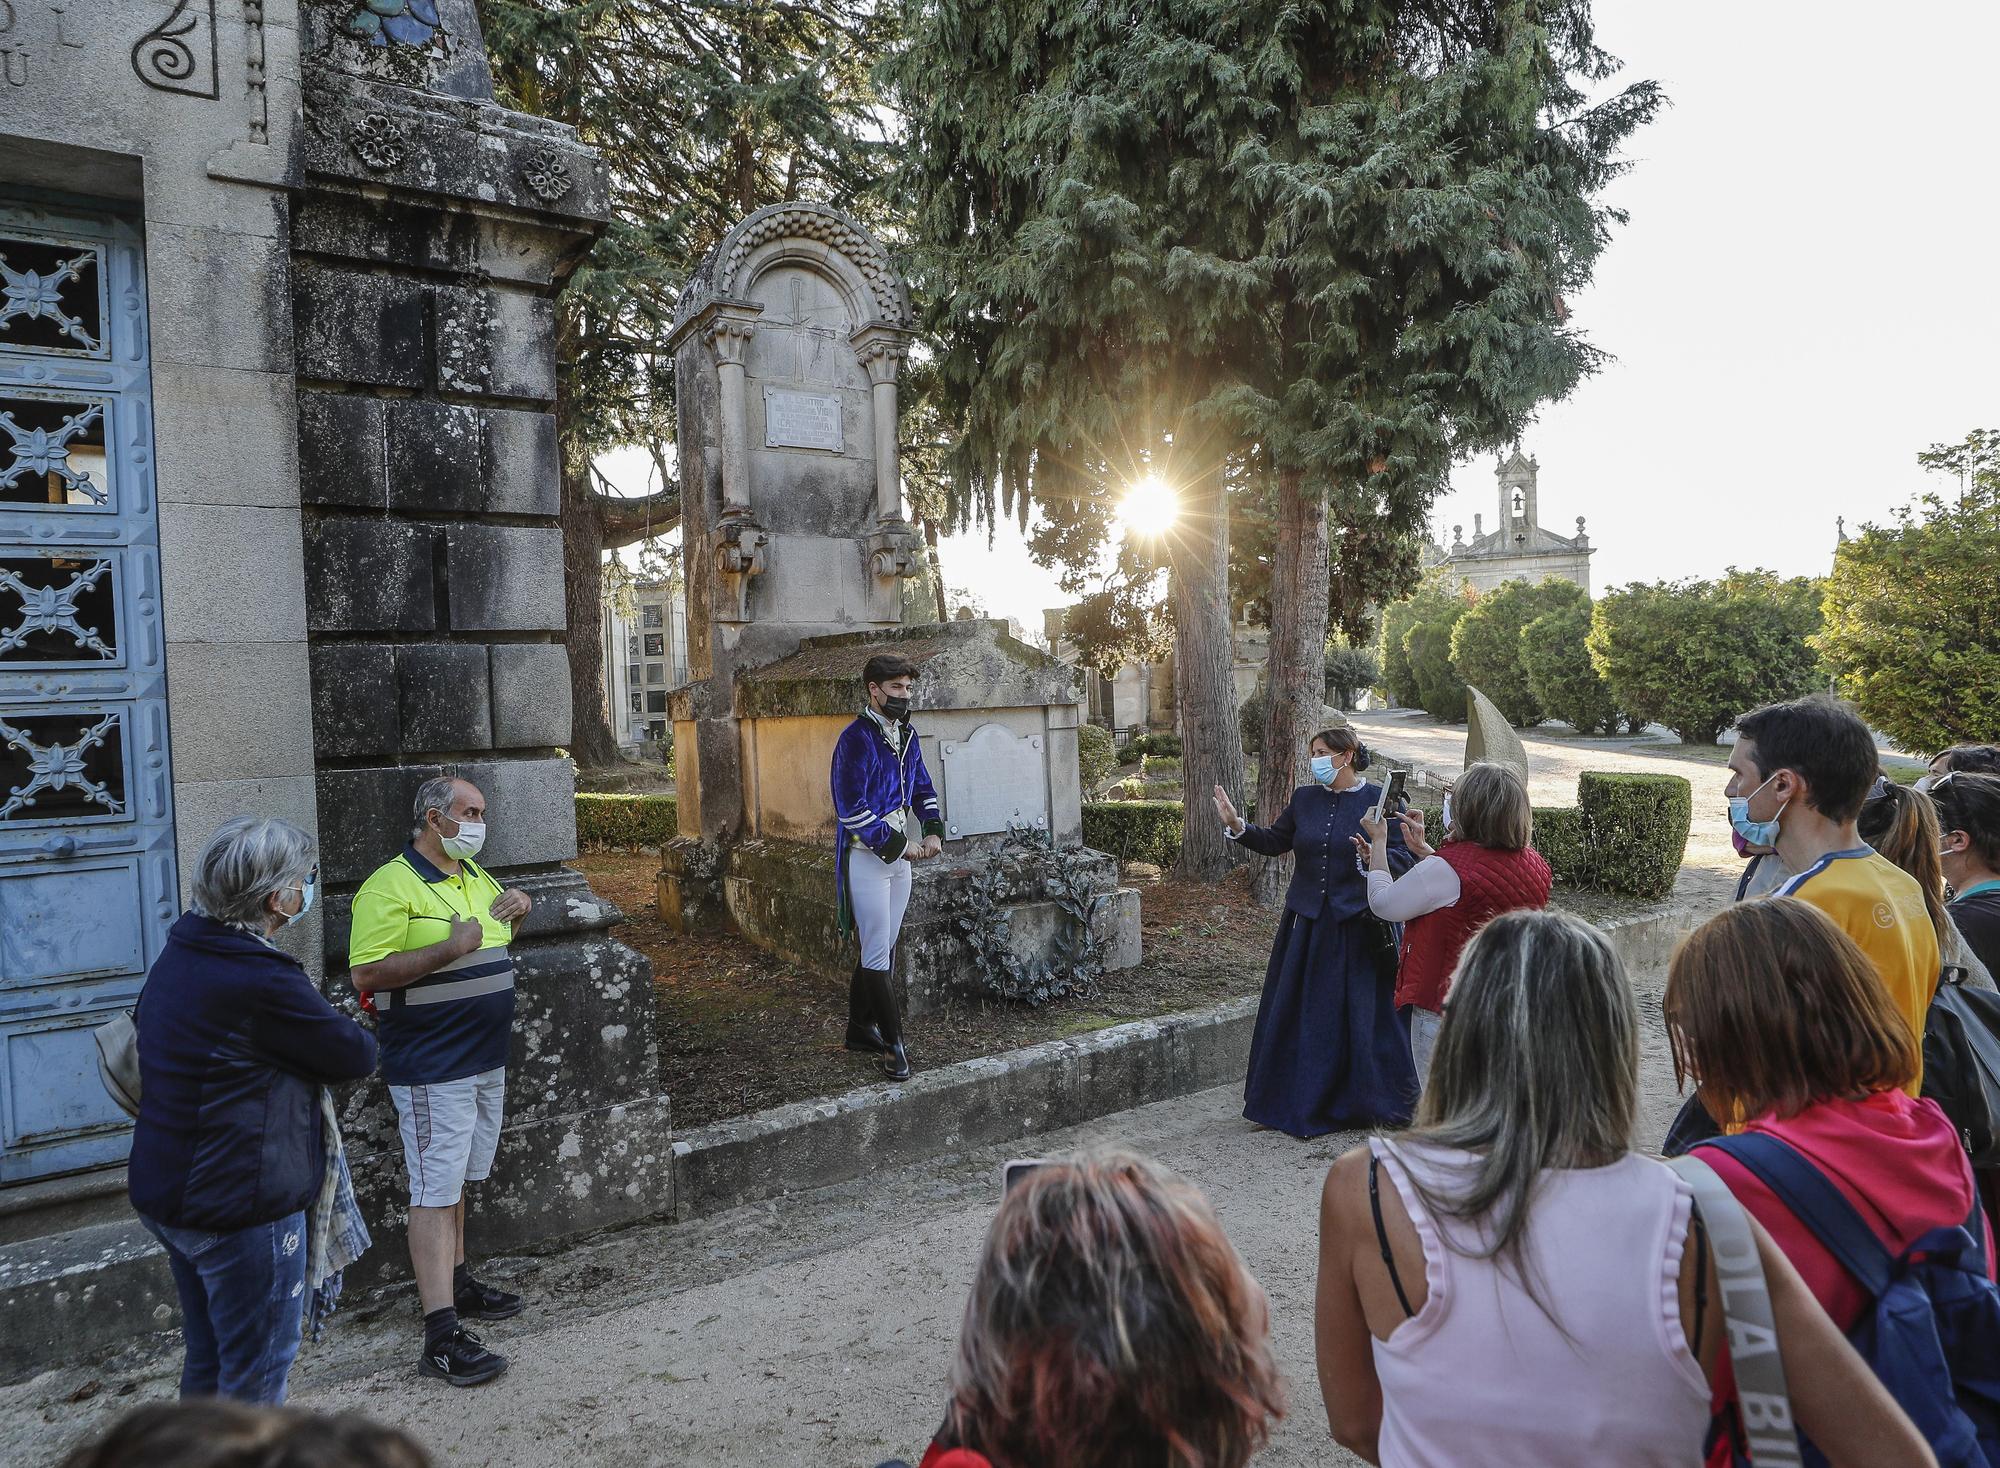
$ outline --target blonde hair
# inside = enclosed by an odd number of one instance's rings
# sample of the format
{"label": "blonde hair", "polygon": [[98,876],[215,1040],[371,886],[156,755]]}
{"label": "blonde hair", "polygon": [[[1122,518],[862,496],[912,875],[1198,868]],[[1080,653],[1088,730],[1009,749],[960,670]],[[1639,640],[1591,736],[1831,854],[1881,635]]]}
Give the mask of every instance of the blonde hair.
{"label": "blonde hair", "polygon": [[1513,766],[1494,762],[1477,762],[1468,767],[1451,786],[1453,821],[1449,836],[1485,847],[1512,851],[1527,848],[1532,842],[1532,809],[1524,779]]}

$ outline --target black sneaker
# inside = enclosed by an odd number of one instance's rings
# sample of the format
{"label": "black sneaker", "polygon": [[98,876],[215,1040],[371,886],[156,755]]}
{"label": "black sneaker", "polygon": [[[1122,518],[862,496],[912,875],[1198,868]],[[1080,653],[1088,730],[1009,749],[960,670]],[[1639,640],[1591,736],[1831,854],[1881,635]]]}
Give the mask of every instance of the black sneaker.
{"label": "black sneaker", "polygon": [[419,1362],[419,1376],[444,1380],[454,1387],[468,1387],[485,1383],[503,1374],[509,1365],[506,1358],[487,1349],[477,1337],[462,1326],[435,1349],[426,1349]]}
{"label": "black sneaker", "polygon": [[465,1286],[455,1292],[454,1307],[459,1317],[489,1321],[505,1320],[519,1315],[525,1307],[523,1297],[482,1283],[471,1278]]}

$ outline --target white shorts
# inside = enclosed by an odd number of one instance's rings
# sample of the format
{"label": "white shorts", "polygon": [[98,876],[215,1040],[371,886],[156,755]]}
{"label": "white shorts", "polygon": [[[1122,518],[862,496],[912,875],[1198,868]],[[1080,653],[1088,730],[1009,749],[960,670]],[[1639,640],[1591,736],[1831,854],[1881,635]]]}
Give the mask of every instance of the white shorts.
{"label": "white shorts", "polygon": [[398,1114],[413,1207],[448,1208],[460,1203],[465,1183],[482,1181],[489,1177],[497,1150],[505,1097],[505,1067],[500,1067],[472,1076],[436,1084],[388,1087]]}

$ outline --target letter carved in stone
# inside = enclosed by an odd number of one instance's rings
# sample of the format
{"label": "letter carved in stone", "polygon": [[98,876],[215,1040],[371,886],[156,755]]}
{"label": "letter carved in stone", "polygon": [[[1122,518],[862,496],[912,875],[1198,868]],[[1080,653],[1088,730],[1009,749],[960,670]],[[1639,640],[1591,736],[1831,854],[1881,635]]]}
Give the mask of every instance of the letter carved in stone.
{"label": "letter carved in stone", "polygon": [[140,80],[154,89],[214,100],[219,97],[214,0],[176,0],[169,12],[133,45],[130,63]]}

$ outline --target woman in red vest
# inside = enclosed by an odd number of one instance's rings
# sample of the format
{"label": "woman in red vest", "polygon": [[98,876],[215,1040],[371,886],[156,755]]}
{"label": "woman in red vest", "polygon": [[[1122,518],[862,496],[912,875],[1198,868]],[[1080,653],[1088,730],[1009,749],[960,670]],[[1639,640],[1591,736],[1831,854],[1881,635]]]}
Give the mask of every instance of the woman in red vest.
{"label": "woman in red vest", "polygon": [[1418,861],[1399,877],[1392,877],[1388,864],[1387,821],[1361,821],[1367,840],[1367,894],[1371,912],[1386,921],[1404,924],[1394,1002],[1407,1022],[1418,1078],[1426,1076],[1452,977],[1462,949],[1477,930],[1500,912],[1546,907],[1553,877],[1547,861],[1531,846],[1532,814],[1524,777],[1510,765],[1482,762],[1471,765],[1452,786],[1444,806],[1445,833],[1437,850],[1426,844],[1423,812],[1413,809],[1400,816],[1404,841]]}

